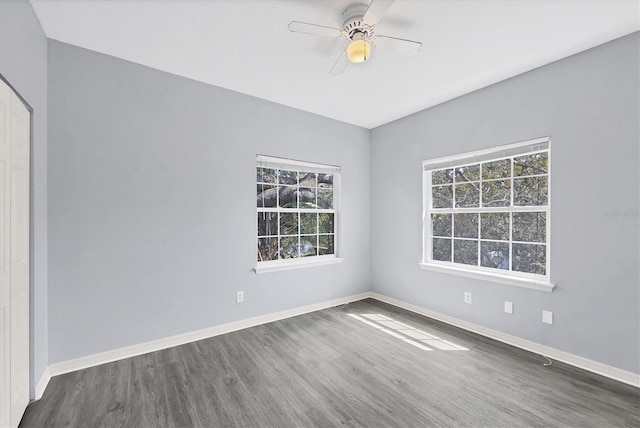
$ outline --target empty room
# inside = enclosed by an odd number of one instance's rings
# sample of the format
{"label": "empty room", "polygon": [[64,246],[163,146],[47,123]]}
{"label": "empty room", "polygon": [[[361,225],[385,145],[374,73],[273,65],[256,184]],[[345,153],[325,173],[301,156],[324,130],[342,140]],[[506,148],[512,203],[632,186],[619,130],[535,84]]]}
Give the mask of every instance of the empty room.
{"label": "empty room", "polygon": [[640,427],[640,0],[0,0],[0,427]]}

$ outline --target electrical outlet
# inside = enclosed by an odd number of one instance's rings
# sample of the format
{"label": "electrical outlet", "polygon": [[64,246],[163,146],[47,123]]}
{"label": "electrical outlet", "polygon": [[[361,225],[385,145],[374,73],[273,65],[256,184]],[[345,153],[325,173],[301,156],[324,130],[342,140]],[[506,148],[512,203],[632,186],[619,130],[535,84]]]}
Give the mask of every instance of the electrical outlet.
{"label": "electrical outlet", "polygon": [[473,303],[472,302],[472,294],[469,292],[464,292],[464,303],[469,304]]}
{"label": "electrical outlet", "polygon": [[237,291],[236,299],[237,303],[241,303],[244,302],[244,291]]}
{"label": "electrical outlet", "polygon": [[553,314],[551,311],[547,311],[543,310],[542,315],[542,322],[546,324],[553,324]]}
{"label": "electrical outlet", "polygon": [[513,302],[507,301],[505,301],[504,304],[504,312],[510,314],[514,313],[513,312]]}

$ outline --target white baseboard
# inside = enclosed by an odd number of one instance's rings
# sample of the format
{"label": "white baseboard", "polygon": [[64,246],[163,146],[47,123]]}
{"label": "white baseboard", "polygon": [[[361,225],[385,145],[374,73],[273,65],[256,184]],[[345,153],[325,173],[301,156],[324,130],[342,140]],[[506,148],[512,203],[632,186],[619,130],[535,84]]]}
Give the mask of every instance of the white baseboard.
{"label": "white baseboard", "polygon": [[52,364],[48,368],[49,376],[54,376],[79,370],[119,360],[193,342],[223,334],[275,321],[363,299],[370,297],[370,293],[366,292],[354,295],[269,314],[229,323],[165,338],[112,350]]}
{"label": "white baseboard", "polygon": [[371,291],[370,297],[375,299],[434,319],[481,335],[525,350],[546,356],[550,358],[612,379],[640,388],[640,375],[559,350],[527,340],[513,336],[447,315],[443,314]]}
{"label": "white baseboard", "polygon": [[52,364],[47,367],[35,389],[36,401],[42,397],[51,377],[123,359],[156,351],[275,321],[367,298],[372,298],[434,319],[528,351],[536,353],[636,387],[640,387],[640,375],[523,339],[465,321],[374,292],[366,292],[350,296],[238,321],[152,341]]}
{"label": "white baseboard", "polygon": [[43,395],[46,388],[51,378],[50,368],[46,367],[40,379],[35,388],[35,400],[39,400]]}

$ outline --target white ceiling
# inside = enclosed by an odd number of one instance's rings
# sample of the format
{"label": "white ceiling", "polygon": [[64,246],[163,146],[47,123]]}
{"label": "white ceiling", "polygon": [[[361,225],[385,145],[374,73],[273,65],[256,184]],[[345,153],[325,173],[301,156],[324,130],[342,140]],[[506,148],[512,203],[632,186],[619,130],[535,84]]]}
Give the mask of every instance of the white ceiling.
{"label": "white ceiling", "polygon": [[46,34],[50,38],[225,88],[367,128],[372,128],[636,31],[640,30],[640,0],[397,0],[376,27],[376,33],[423,42],[422,51],[415,57],[406,57],[375,47],[366,64],[352,65],[341,76],[330,76],[329,71],[347,41],[289,32],[287,24],[294,20],[341,28],[343,11],[353,3],[371,3],[364,0],[31,0]]}

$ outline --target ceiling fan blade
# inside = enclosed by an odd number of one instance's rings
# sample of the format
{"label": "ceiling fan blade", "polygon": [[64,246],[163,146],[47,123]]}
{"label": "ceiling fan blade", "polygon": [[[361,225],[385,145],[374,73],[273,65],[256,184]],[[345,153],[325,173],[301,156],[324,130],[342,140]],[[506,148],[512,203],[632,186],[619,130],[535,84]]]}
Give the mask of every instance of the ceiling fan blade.
{"label": "ceiling fan blade", "polygon": [[362,20],[367,24],[372,26],[378,23],[386,13],[390,7],[391,7],[395,0],[372,0],[370,5],[365,14]]}
{"label": "ceiling fan blade", "polygon": [[295,32],[316,35],[330,37],[340,37],[342,33],[340,29],[329,27],[308,23],[296,21],[293,21],[289,23],[288,27],[291,32]]}
{"label": "ceiling fan blade", "polygon": [[421,42],[398,38],[380,35],[373,37],[376,47],[387,48],[392,50],[403,55],[411,56],[417,54],[420,50],[422,46]]}
{"label": "ceiling fan blade", "polygon": [[331,75],[339,75],[343,73],[347,66],[348,66],[349,62],[347,55],[347,50],[345,47],[345,49],[338,58],[337,60],[331,69],[330,72]]}

